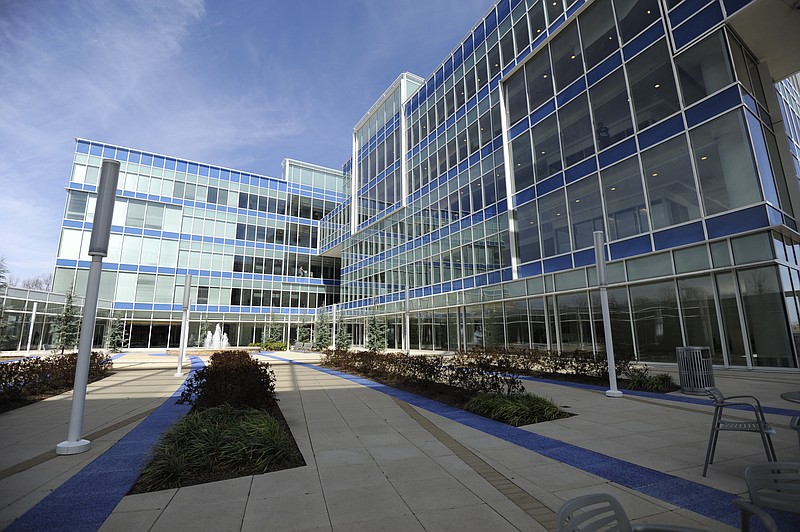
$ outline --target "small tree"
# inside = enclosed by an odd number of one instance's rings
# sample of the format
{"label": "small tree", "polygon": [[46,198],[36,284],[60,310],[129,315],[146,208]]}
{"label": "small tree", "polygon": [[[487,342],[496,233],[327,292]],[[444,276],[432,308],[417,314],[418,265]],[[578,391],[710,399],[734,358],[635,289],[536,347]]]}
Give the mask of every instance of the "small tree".
{"label": "small tree", "polygon": [[8,268],[6,264],[6,260],[4,256],[0,256],[0,345],[4,346],[9,339],[7,332],[8,327],[9,329],[8,318],[6,315],[2,296],[8,285]]}
{"label": "small tree", "polygon": [[297,327],[297,331],[296,342],[299,343],[308,343],[311,338],[311,331],[310,324],[303,323],[299,323]]}
{"label": "small tree", "polygon": [[115,315],[112,320],[109,329],[107,340],[108,349],[113,353],[118,353],[124,348],[126,341],[126,335],[125,322],[117,315]]}
{"label": "small tree", "polygon": [[313,349],[317,351],[322,351],[329,348],[331,343],[331,325],[327,313],[323,310],[321,310],[317,315],[315,327],[315,336],[313,344]]}
{"label": "small tree", "polygon": [[269,321],[266,326],[262,334],[262,343],[274,342],[278,342],[282,341],[283,332],[281,326],[274,322],[273,315],[270,315]]}
{"label": "small tree", "polygon": [[371,352],[381,352],[385,350],[387,346],[386,331],[385,323],[382,318],[379,320],[373,313],[369,319],[368,323],[366,343],[367,350]]}
{"label": "small tree", "polygon": [[81,323],[81,318],[74,304],[74,291],[71,287],[65,294],[66,297],[62,313],[56,318],[54,326],[54,335],[56,340],[55,344],[56,348],[61,350],[62,355],[66,349],[72,349],[76,347],[79,339]]}
{"label": "small tree", "polygon": [[341,318],[337,319],[336,329],[335,348],[338,350],[342,350],[346,351],[349,350],[352,344],[352,339],[347,327],[347,326]]}

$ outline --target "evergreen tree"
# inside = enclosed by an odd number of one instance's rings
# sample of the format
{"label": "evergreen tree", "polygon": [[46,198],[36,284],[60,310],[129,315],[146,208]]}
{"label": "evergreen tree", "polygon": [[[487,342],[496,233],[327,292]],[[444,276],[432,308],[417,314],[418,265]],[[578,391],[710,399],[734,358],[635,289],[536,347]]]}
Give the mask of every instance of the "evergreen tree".
{"label": "evergreen tree", "polygon": [[66,297],[62,313],[56,318],[53,331],[55,338],[55,348],[61,350],[62,355],[66,349],[72,349],[76,347],[79,339],[81,324],[81,317],[77,309],[74,304],[74,291],[71,287],[65,294]]}
{"label": "evergreen tree", "polygon": [[305,323],[299,323],[297,327],[297,332],[296,343],[308,343],[311,338],[311,332],[310,325]]}
{"label": "evergreen tree", "polygon": [[366,343],[367,350],[371,352],[381,352],[385,350],[387,346],[386,331],[386,326],[383,319],[378,319],[374,314],[370,316],[368,323]]}
{"label": "evergreen tree", "polygon": [[352,339],[347,327],[343,320],[340,318],[337,320],[336,331],[335,348],[338,350],[349,350],[352,344]]}
{"label": "evergreen tree", "polygon": [[124,348],[126,341],[126,330],[124,321],[117,315],[115,315],[112,320],[109,329],[107,340],[108,349],[113,353],[118,353]]}
{"label": "evergreen tree", "polygon": [[317,315],[315,327],[315,336],[313,344],[313,349],[316,351],[322,351],[329,348],[331,344],[331,325],[327,314],[324,310],[320,310]]}
{"label": "evergreen tree", "polygon": [[283,332],[282,330],[282,326],[274,322],[273,315],[270,315],[269,321],[262,335],[262,343],[273,342],[278,342],[282,341]]}

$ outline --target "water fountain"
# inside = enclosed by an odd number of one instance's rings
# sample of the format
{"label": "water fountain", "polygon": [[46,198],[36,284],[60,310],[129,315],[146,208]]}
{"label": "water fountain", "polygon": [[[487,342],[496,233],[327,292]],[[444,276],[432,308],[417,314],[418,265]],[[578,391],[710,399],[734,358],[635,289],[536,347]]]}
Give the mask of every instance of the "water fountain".
{"label": "water fountain", "polygon": [[229,347],[229,342],[227,333],[222,332],[220,324],[217,324],[213,333],[211,331],[207,331],[206,337],[204,343],[204,347],[208,349],[223,349]]}

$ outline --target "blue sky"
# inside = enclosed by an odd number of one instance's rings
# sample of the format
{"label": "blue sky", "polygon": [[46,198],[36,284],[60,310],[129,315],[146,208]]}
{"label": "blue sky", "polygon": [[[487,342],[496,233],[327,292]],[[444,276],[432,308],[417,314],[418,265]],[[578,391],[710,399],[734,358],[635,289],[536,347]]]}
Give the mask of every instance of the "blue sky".
{"label": "blue sky", "polygon": [[0,256],[5,256],[11,274],[22,279],[53,271],[75,136],[97,140],[274,176],[279,176],[281,160],[288,157],[339,169],[349,153],[352,128],[401,71],[410,71],[426,78],[489,8],[491,0],[354,0],[285,2],[249,0],[150,0],[122,1],[2,0],[0,4],[0,230]]}

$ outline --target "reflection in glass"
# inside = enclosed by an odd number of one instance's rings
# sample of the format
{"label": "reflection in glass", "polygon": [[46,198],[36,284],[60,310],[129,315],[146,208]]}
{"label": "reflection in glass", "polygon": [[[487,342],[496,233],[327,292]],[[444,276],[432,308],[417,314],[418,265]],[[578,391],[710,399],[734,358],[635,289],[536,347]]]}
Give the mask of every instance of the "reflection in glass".
{"label": "reflection in glass", "polygon": [[527,85],[528,99],[528,108],[531,112],[553,97],[554,93],[550,62],[547,46],[541,50],[531,59],[525,65],[525,73]]}
{"label": "reflection in glass", "polygon": [[536,181],[540,181],[561,170],[562,169],[561,154],[559,139],[559,133],[555,113],[536,125],[531,130],[534,147],[534,153]]}
{"label": "reflection in glass", "polygon": [[620,34],[624,43],[629,41],[656,20],[660,18],[660,13],[657,0],[614,0],[616,16],[619,26]]}
{"label": "reflection in glass", "polygon": [[609,240],[615,240],[642,233],[649,230],[649,225],[646,206],[642,186],[641,175],[637,158],[633,157],[602,171],[601,176],[603,194],[606,206]]}
{"label": "reflection in glass", "polygon": [[649,208],[654,230],[699,218],[700,214],[692,169],[685,137],[680,136],[643,152],[642,158],[649,201]]}
{"label": "reflection in glass", "polygon": [[629,100],[626,88],[623,70],[620,68],[593,86],[589,91],[595,123],[595,131],[599,150],[601,150],[633,134]]}
{"label": "reflection in glass", "polygon": [[557,35],[553,40],[551,44],[551,52],[557,92],[565,88],[583,74],[583,68],[581,56],[582,53],[578,37],[577,24],[573,23]]}
{"label": "reflection in glass", "polygon": [[597,175],[594,174],[567,187],[567,192],[574,245],[575,250],[593,246],[593,231],[604,231],[603,222],[603,214]]}
{"label": "reflection in glass", "polygon": [[691,131],[690,136],[700,183],[706,215],[714,214],[758,202],[761,198],[756,171],[742,111],[738,110],[726,114]]}
{"label": "reflection in glass", "polygon": [[541,258],[539,243],[539,228],[537,220],[537,214],[536,201],[532,201],[521,206],[516,209],[516,217],[518,226],[517,253],[520,263],[525,263]]}
{"label": "reflection in glass", "polygon": [[628,73],[638,129],[642,129],[671,115],[680,109],[670,59],[665,40],[663,39],[625,64]]}
{"label": "reflection in glass", "polygon": [[557,296],[558,316],[562,352],[587,349],[592,350],[591,319],[588,303],[587,293],[580,292],[571,294]]}
{"label": "reflection in glass", "polygon": [[544,258],[570,251],[570,242],[567,212],[565,206],[564,190],[561,189],[538,199],[539,204],[542,246]]}
{"label": "reflection in glass", "polygon": [[720,30],[691,47],[690,49],[676,57],[675,61],[678,72],[685,104],[688,106],[701,99],[732,83],[734,79],[730,60],[728,54],[723,32]]}
{"label": "reflection in glass", "polygon": [[530,319],[531,341],[532,348],[548,349],[547,327],[547,323],[544,305],[544,300],[541,298],[532,298],[528,300],[528,306]]}
{"label": "reflection in glass", "polygon": [[631,286],[630,290],[634,319],[634,325],[639,356],[639,360],[657,362],[675,362],[675,348],[683,344],[676,300],[675,287],[672,281],[651,284]]}
{"label": "reflection in glass", "polygon": [[586,95],[582,94],[562,108],[558,112],[563,142],[563,153],[566,166],[570,166],[594,154],[593,130],[589,114],[588,104]]}
{"label": "reflection in glass", "polygon": [[598,0],[579,16],[580,31],[582,39],[585,60],[587,70],[599,63],[619,47],[613,13],[610,0]]}
{"label": "reflection in glass", "polygon": [[528,326],[528,321],[527,304],[525,300],[504,302],[506,321],[506,333],[508,340],[508,345],[516,347],[529,347],[530,343],[530,336]]}
{"label": "reflection in glass", "polygon": [[[614,350],[619,357],[634,359],[634,349],[627,289],[623,288],[609,288],[607,292]],[[595,333],[595,340],[599,352],[605,351],[605,335],[599,291],[594,291],[590,293]]]}
{"label": "reflection in glass", "polygon": [[520,191],[534,183],[534,173],[531,149],[530,133],[526,131],[513,140],[511,144],[514,175],[515,190]]}
{"label": "reflection in glass", "polygon": [[706,346],[710,347],[713,363],[718,364],[723,364],[722,345],[718,323],[711,278],[706,276],[679,280],[678,284],[687,345]]}

